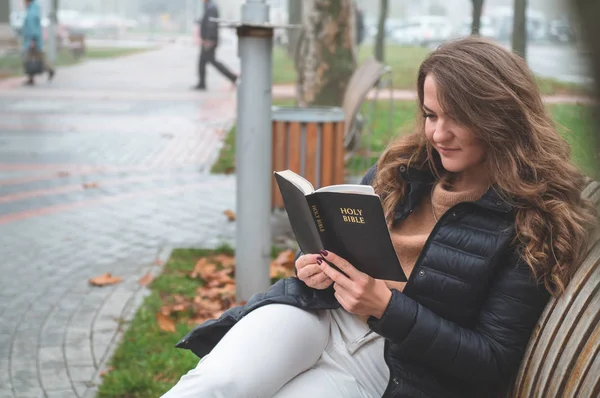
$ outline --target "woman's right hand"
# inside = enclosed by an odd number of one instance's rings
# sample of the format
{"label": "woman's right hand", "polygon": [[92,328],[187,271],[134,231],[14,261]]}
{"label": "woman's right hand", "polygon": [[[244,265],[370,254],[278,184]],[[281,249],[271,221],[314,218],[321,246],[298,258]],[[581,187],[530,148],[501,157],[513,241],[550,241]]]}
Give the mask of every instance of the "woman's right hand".
{"label": "woman's right hand", "polygon": [[321,290],[325,289],[331,286],[333,281],[330,277],[323,272],[319,266],[319,262],[324,261],[322,256],[319,254],[306,254],[301,256],[296,260],[295,265],[298,278],[304,282],[309,287]]}

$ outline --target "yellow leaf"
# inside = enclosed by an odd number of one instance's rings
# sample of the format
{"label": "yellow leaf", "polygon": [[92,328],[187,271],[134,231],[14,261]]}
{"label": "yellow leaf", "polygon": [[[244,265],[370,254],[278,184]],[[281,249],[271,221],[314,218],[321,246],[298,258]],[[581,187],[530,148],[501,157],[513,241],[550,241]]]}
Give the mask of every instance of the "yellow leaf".
{"label": "yellow leaf", "polygon": [[224,214],[225,214],[230,222],[232,222],[236,220],[236,215],[232,210],[228,209],[229,210],[225,210]]}
{"label": "yellow leaf", "polygon": [[172,332],[172,333],[176,332],[175,324],[173,320],[169,317],[160,312],[159,311],[156,315],[157,322],[160,329],[167,332]]}
{"label": "yellow leaf", "polygon": [[114,367],[111,366],[107,368],[101,372],[100,372],[99,376],[102,377],[103,377],[109,373],[114,370]]}
{"label": "yellow leaf", "polygon": [[146,286],[152,282],[154,278],[152,274],[148,273],[141,277],[140,280],[137,282],[142,286]]}
{"label": "yellow leaf", "polygon": [[293,267],[294,265],[295,253],[291,250],[287,250],[280,252],[276,259],[273,261],[277,264],[283,266]]}
{"label": "yellow leaf", "polygon": [[121,282],[123,278],[119,277],[115,277],[113,276],[109,273],[105,273],[105,274],[92,278],[89,279],[89,284],[93,286],[104,286],[116,284]]}

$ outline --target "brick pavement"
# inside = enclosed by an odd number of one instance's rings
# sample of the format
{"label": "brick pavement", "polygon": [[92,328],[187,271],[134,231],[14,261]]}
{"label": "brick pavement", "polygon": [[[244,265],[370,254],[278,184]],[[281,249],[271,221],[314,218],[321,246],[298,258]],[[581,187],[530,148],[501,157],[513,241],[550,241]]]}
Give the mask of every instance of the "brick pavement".
{"label": "brick pavement", "polygon": [[[209,70],[209,92],[195,92],[188,90],[195,82],[197,50],[190,45],[173,43],[153,52],[111,60],[95,61],[59,70],[55,81],[50,84],[41,81],[34,89],[5,84],[0,91],[0,314],[0,398],[31,397],[92,397],[104,368],[122,332],[122,323],[130,320],[147,291],[136,283],[147,272],[159,273],[172,247],[211,247],[225,242],[233,243],[235,225],[227,222],[222,212],[235,206],[235,177],[211,176],[207,170],[218,154],[224,134],[235,113],[235,93],[214,70]],[[123,277],[123,282],[114,286],[99,288],[89,287],[87,279],[106,272]],[[231,43],[220,50],[220,57],[235,70],[239,70],[234,48]]]}

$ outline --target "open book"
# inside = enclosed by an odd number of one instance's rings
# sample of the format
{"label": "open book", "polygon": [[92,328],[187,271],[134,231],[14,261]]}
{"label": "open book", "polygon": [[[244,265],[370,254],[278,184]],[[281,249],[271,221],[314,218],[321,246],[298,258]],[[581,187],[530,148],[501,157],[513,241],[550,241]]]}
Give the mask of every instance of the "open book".
{"label": "open book", "polygon": [[391,240],[379,196],[375,194],[373,187],[366,185],[345,184],[328,186],[315,190],[312,184],[301,176],[289,170],[274,173],[294,235],[303,253],[317,253],[324,248],[344,258],[359,270],[377,279],[391,280],[403,282],[407,279],[401,267]]}

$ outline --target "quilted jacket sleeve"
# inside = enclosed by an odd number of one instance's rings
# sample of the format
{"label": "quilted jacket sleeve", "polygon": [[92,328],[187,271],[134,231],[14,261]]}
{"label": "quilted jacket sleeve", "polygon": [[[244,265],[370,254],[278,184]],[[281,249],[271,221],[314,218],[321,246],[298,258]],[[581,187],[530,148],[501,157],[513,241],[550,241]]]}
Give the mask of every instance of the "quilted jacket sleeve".
{"label": "quilted jacket sleeve", "polygon": [[488,297],[481,310],[476,324],[473,329],[461,327],[439,316],[397,290],[393,290],[392,298],[383,316],[379,319],[372,317],[368,320],[369,326],[376,332],[395,344],[394,351],[400,356],[407,357],[452,376],[475,384],[507,382],[516,372],[531,334],[549,298],[548,292],[534,280],[528,267],[516,254],[512,254],[497,274]]}

